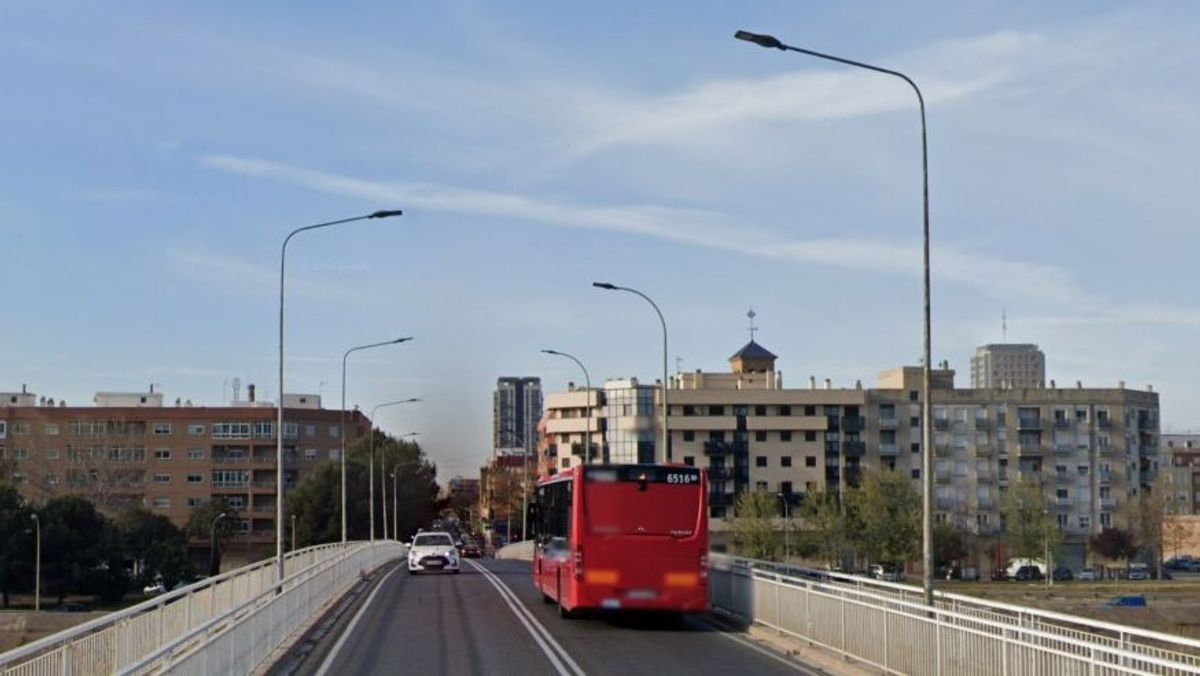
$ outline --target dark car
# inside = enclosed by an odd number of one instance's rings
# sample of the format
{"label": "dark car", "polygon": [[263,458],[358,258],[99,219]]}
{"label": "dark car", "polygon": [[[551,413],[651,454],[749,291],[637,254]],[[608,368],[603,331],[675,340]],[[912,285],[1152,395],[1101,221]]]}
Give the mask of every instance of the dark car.
{"label": "dark car", "polygon": [[1060,566],[1054,569],[1052,573],[1052,577],[1054,581],[1072,581],[1074,578],[1072,571],[1068,568]]}
{"label": "dark car", "polygon": [[461,556],[464,558],[480,558],[482,555],[482,551],[479,545],[472,543],[465,543],[460,550]]}
{"label": "dark car", "polygon": [[1044,575],[1038,567],[1033,565],[1027,565],[1019,567],[1014,578],[1017,581],[1039,581],[1044,579]]}

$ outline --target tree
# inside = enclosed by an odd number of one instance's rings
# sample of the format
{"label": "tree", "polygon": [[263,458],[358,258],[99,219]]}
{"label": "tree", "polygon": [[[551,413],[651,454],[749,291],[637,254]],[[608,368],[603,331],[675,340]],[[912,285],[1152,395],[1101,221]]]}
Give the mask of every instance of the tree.
{"label": "tree", "polygon": [[843,559],[850,543],[846,518],[836,492],[828,491],[819,491],[807,495],[802,514],[806,531],[810,533],[815,542],[818,553],[832,567],[840,563]]}
{"label": "tree", "polygon": [[1011,555],[1018,558],[1043,559],[1048,550],[1055,557],[1061,545],[1061,534],[1050,512],[1048,502],[1040,484],[1019,479],[1005,492],[1001,506],[1001,512],[1004,519],[1006,538]]}
{"label": "tree", "polygon": [[[81,495],[89,499],[101,513],[110,516],[137,505],[137,495],[142,492],[145,484],[145,470],[146,450],[144,443],[146,432],[146,421],[129,421],[120,418],[112,420],[79,421],[72,423],[72,433],[76,441],[66,449],[65,457],[67,464],[65,483],[69,495]],[[41,486],[44,495],[54,496],[62,486]],[[44,474],[51,470],[47,464]]]}
{"label": "tree", "polygon": [[136,508],[125,512],[118,517],[115,526],[120,537],[122,550],[138,572],[135,581],[143,586],[160,581],[169,589],[195,575],[187,555],[187,539],[183,531],[174,525],[168,517],[154,514],[142,508]]}
{"label": "tree", "polygon": [[[239,511],[231,507],[221,498],[212,498],[207,502],[192,510],[185,531],[189,537],[207,542],[211,542],[214,546],[211,568],[209,574],[215,574],[220,568],[221,544],[237,532],[241,518]],[[228,515],[218,521],[217,517],[222,514]]]}
{"label": "tree", "polygon": [[1127,501],[1119,514],[1119,518],[1126,526],[1134,540],[1136,548],[1150,552],[1156,568],[1161,566],[1164,531],[1164,521],[1166,506],[1163,496],[1164,492],[1161,488],[1141,490],[1135,499]]}
{"label": "tree", "polygon": [[1109,560],[1116,561],[1127,560],[1137,555],[1138,547],[1133,537],[1129,532],[1116,528],[1104,528],[1100,533],[1093,536],[1089,542],[1091,550]]}
{"label": "tree", "polygon": [[29,588],[32,583],[34,560],[35,535],[31,532],[34,527],[31,516],[33,512],[26,504],[19,492],[12,484],[0,483],[0,593],[3,597],[3,605],[6,609],[10,603],[10,594],[18,590]]}
{"label": "tree", "polygon": [[963,561],[968,555],[968,540],[972,533],[948,522],[934,524],[933,533],[934,555],[934,564],[937,569]]}
{"label": "tree", "polygon": [[776,560],[779,554],[782,542],[780,532],[775,528],[774,518],[778,515],[779,498],[776,494],[765,491],[744,491],[738,498],[735,507],[735,514],[731,524],[732,538],[735,549],[741,555],[756,559],[767,560]]}
{"label": "tree", "polygon": [[863,474],[859,487],[847,492],[847,504],[853,542],[859,554],[865,557],[868,563],[886,561],[903,565],[918,556],[921,530],[921,498],[907,477],[894,471],[871,469]]}
{"label": "tree", "polygon": [[49,595],[56,596],[60,604],[69,593],[79,593],[84,591],[93,573],[103,561],[105,538],[109,536],[110,529],[106,519],[87,498],[76,496],[62,496],[50,500],[39,510],[42,532],[43,583]]}

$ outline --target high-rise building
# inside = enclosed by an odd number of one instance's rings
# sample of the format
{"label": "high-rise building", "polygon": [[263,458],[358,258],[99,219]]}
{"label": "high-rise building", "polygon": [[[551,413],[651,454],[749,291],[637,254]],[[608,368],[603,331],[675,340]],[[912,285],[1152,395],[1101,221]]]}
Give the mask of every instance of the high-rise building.
{"label": "high-rise building", "polygon": [[1168,514],[1189,515],[1200,514],[1200,433],[1163,434],[1161,447],[1162,455],[1160,488],[1163,492],[1164,504]]}
{"label": "high-rise building", "polygon": [[1003,388],[1030,389],[1045,387],[1045,356],[1036,344],[989,344],[977,348],[976,354],[971,361],[971,388],[976,389],[999,389]]}
{"label": "high-rise building", "polygon": [[515,453],[533,455],[537,445],[537,426],[542,416],[543,403],[540,379],[536,377],[500,377],[497,381],[493,404],[493,447],[496,453],[502,455]]}

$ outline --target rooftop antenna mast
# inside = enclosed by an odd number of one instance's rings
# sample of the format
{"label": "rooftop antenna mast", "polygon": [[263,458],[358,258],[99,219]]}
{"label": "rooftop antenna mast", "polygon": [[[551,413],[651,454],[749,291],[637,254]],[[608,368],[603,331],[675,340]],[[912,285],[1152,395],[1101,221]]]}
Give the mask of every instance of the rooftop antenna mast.
{"label": "rooftop antenna mast", "polygon": [[683,360],[680,356],[676,356],[675,358],[676,372],[678,376],[681,372],[681,364]]}
{"label": "rooftop antenna mast", "polygon": [[754,325],[754,320],[757,315],[751,306],[746,315],[749,320],[749,326],[750,338],[751,342],[754,342],[755,332],[759,329]]}

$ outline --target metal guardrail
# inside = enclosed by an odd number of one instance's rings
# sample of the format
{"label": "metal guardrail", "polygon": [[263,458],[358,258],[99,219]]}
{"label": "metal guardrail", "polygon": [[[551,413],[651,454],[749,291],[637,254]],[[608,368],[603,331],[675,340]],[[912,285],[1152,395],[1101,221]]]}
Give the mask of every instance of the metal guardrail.
{"label": "metal guardrail", "polygon": [[[28,676],[114,673],[156,651],[244,603],[278,587],[274,559],[268,559],[193,584],[52,635],[0,655],[0,673],[9,676]],[[354,547],[366,546],[361,543],[336,543],[310,547],[285,554],[285,586],[297,575]]]}
{"label": "metal guardrail", "polygon": [[710,590],[713,605],[780,632],[814,643],[895,674],[1169,674],[1200,674],[1200,641],[1141,629],[957,595],[938,593],[935,607],[926,606],[920,589],[858,577],[713,554],[710,558]]}

